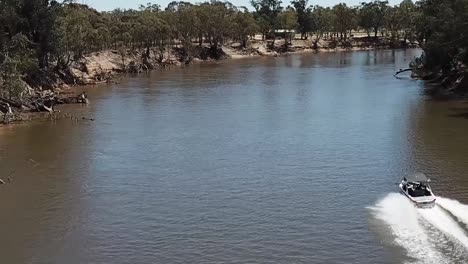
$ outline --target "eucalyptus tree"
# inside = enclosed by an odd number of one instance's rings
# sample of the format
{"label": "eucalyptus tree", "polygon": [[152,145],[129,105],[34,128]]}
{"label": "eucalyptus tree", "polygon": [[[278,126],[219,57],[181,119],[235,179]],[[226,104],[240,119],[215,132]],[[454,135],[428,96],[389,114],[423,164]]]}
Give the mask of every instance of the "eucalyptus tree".
{"label": "eucalyptus tree", "polygon": [[110,22],[109,30],[112,37],[112,41],[113,47],[118,49],[125,48],[129,47],[132,43],[132,36],[130,33],[133,26],[133,22],[131,17],[127,11],[119,10],[121,9],[116,9],[108,14]]}
{"label": "eucalyptus tree", "polygon": [[269,22],[265,17],[255,12],[254,14],[254,18],[258,27],[259,32],[262,34],[262,40],[266,40],[264,39],[268,36],[271,29]]}
{"label": "eucalyptus tree", "polygon": [[172,17],[171,21],[175,26],[176,38],[181,42],[184,47],[188,50],[192,47],[192,40],[199,35],[200,22],[197,15],[198,15],[197,11],[193,4],[186,2],[180,1],[182,2],[171,2],[166,9],[166,12],[169,12]]}
{"label": "eucalyptus tree", "polygon": [[311,23],[310,18],[311,8],[307,6],[308,4],[308,0],[294,0],[290,2],[293,6],[296,12],[297,18],[297,27],[301,35],[301,39],[307,39],[308,37],[308,33],[310,32],[311,28]]}
{"label": "eucalyptus tree", "polygon": [[395,45],[400,39],[400,35],[402,30],[402,19],[405,19],[401,17],[400,9],[397,5],[393,7],[389,7],[387,8],[387,12],[385,18],[384,24],[387,34],[389,33],[392,41]]}
{"label": "eucalyptus tree", "polygon": [[466,26],[468,19],[468,0],[462,0],[455,1],[451,0],[440,0],[436,1],[430,0],[418,1],[418,9],[420,13],[417,19],[416,26],[419,44],[424,50],[423,64],[426,69],[436,72],[448,73],[452,70],[468,63],[468,31]]}
{"label": "eucalyptus tree", "polygon": [[377,37],[379,31],[384,24],[385,20],[386,13],[389,7],[388,5],[388,1],[383,1],[378,0],[366,3],[362,2],[359,11],[359,26],[365,29],[369,36],[371,31],[375,32],[374,33],[374,37]]}
{"label": "eucalyptus tree", "polygon": [[407,40],[413,41],[415,37],[416,29],[415,25],[417,22],[419,15],[419,11],[418,13],[417,7],[412,0],[404,0],[399,4],[398,9],[399,20],[401,29],[403,32],[403,39],[406,44]]}
{"label": "eucalyptus tree", "polygon": [[144,11],[157,13],[161,11],[161,6],[158,4],[147,3],[146,5],[140,5],[139,8],[140,11]]}
{"label": "eucalyptus tree", "polygon": [[224,41],[232,32],[232,28],[234,15],[237,11],[235,7],[229,2],[213,1],[209,3],[204,3],[200,6],[204,6],[208,12],[208,21],[204,21],[206,28],[206,35],[210,43],[212,48],[216,49],[219,45],[224,43]]}
{"label": "eucalyptus tree", "polygon": [[314,6],[311,13],[309,16],[310,18],[310,27],[312,32],[314,33],[312,37],[313,45],[314,48],[317,48],[318,43],[324,36],[324,35],[332,30],[333,17],[334,15],[330,8],[326,8],[319,6]]}
{"label": "eucalyptus tree", "polygon": [[246,48],[249,37],[253,35],[258,32],[259,28],[254,18],[253,14],[249,12],[246,8],[242,8],[244,9],[235,13],[233,21],[233,26],[232,37],[240,41],[243,48]]}
{"label": "eucalyptus tree", "polygon": [[335,32],[340,34],[340,39],[346,41],[348,36],[348,31],[350,31],[356,27],[356,11],[345,4],[341,3],[342,4],[335,5],[332,9],[332,13],[334,14],[333,25]]}
{"label": "eucalyptus tree", "polygon": [[273,42],[274,40],[274,30],[278,29],[279,23],[278,17],[283,9],[281,5],[283,1],[279,0],[251,0],[251,4],[254,8],[256,12],[255,13],[258,22],[265,31],[264,33],[268,34],[273,35]]}
{"label": "eucalyptus tree", "polygon": [[[66,67],[71,62],[70,58],[73,57],[76,59],[80,57],[85,53],[88,46],[89,37],[91,34],[92,26],[88,19],[87,15],[78,7],[67,5],[63,9],[61,14],[56,23],[56,28],[59,38],[59,43],[58,47],[60,50],[60,56],[58,56],[58,60],[63,67]],[[66,56],[66,59],[62,58]]]}
{"label": "eucalyptus tree", "polygon": [[297,17],[296,11],[292,8],[287,8],[287,9],[280,13],[278,18],[279,20],[279,24],[281,29],[285,30],[284,34],[286,44],[290,44],[294,36],[294,31],[297,27],[298,26]]}
{"label": "eucalyptus tree", "polygon": [[27,36],[22,33],[18,33],[11,37],[9,40],[2,43],[2,50],[0,50],[0,97],[10,99],[20,99],[26,88],[23,80],[28,77],[26,74],[36,72],[37,68],[37,61],[33,59],[34,57],[34,50],[30,49],[30,41]]}
{"label": "eucalyptus tree", "polygon": [[11,1],[0,1],[0,95],[11,98],[20,96],[25,88],[23,80],[42,80],[45,74],[49,69],[49,62],[56,52],[56,43],[57,39],[54,30],[54,25],[57,13],[60,6],[56,1],[37,1],[19,0]]}
{"label": "eucalyptus tree", "polygon": [[155,29],[155,33],[154,44],[159,50],[159,59],[158,59],[161,63],[164,58],[164,53],[166,49],[170,43],[171,39],[171,28],[167,21],[162,18],[158,18],[156,21]]}

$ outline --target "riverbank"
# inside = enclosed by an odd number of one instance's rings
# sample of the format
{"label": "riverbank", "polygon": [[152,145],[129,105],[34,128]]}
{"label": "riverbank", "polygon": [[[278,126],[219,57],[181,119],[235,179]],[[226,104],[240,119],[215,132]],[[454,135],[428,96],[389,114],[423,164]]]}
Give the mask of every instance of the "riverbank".
{"label": "riverbank", "polygon": [[413,78],[417,78],[425,81],[426,85],[425,93],[436,99],[444,100],[453,99],[463,99],[468,97],[468,71],[466,66],[463,62],[459,61],[456,66],[447,72],[440,71],[433,71],[425,69],[423,66],[419,67],[415,67],[411,69]]}
{"label": "riverbank", "polygon": [[[0,124],[8,124],[40,119],[52,119],[63,118],[59,111],[54,110],[55,104],[68,103],[85,103],[85,98],[80,99],[77,94],[78,90],[72,88],[79,86],[89,86],[108,83],[112,83],[116,78],[126,73],[140,73],[157,69],[163,69],[173,67],[179,67],[198,62],[248,58],[252,57],[273,56],[309,52],[332,52],[391,48],[387,40],[370,41],[366,38],[357,38],[347,42],[340,42],[323,40],[318,41],[296,39],[287,44],[283,38],[274,41],[252,40],[248,42],[246,47],[241,47],[240,43],[232,42],[218,48],[213,48],[208,45],[195,46],[188,50],[184,48],[176,46],[162,51],[158,48],[115,50],[109,50],[91,53],[69,64],[67,68],[51,73],[47,82],[28,89],[32,95],[28,97],[36,96],[34,101],[29,98],[25,99],[35,103],[26,104],[22,102],[6,102],[5,109],[0,109],[4,114]],[[41,100],[41,105],[37,106],[37,100]]]}
{"label": "riverbank", "polygon": [[71,64],[67,72],[61,73],[68,78],[62,78],[62,83],[55,86],[59,88],[76,85],[92,85],[109,82],[117,75],[124,73],[136,73],[175,66],[182,66],[197,62],[255,57],[266,56],[276,56],[304,52],[327,52],[399,48],[415,46],[408,44],[396,46],[388,39],[384,38],[377,39],[364,37],[351,39],[347,41],[323,40],[317,41],[296,39],[287,44],[284,39],[270,40],[252,40],[247,43],[246,47],[242,47],[239,42],[231,42],[217,48],[210,47],[207,43],[200,46],[194,46],[189,49],[177,46],[164,49],[154,48],[127,50],[110,50],[92,53]]}

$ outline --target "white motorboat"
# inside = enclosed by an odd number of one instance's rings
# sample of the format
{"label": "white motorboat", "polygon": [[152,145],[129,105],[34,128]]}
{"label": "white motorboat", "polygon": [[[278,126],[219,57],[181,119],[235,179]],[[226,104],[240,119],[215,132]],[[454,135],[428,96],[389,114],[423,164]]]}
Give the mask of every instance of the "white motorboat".
{"label": "white motorboat", "polygon": [[402,181],[399,185],[400,191],[418,207],[423,208],[432,208],[435,204],[436,199],[429,184],[430,180],[425,175],[421,173],[416,173],[418,174],[411,175],[404,177]]}

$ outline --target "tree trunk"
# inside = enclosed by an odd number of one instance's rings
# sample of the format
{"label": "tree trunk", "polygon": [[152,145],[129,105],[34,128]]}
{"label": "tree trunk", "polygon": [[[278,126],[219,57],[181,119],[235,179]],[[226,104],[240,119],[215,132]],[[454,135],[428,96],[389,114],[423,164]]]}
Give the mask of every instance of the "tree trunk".
{"label": "tree trunk", "polygon": [[247,40],[247,38],[243,38],[242,43],[242,48],[246,48],[248,38]]}
{"label": "tree trunk", "polygon": [[274,47],[275,42],[276,38],[277,37],[273,34],[272,48],[271,46],[272,50]]}

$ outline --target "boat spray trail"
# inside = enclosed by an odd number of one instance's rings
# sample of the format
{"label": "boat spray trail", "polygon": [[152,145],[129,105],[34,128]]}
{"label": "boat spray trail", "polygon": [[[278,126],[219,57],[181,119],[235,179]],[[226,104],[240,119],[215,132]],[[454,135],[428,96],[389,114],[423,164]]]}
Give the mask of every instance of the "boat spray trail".
{"label": "boat spray trail", "polygon": [[450,263],[450,260],[441,252],[437,250],[432,240],[427,234],[427,230],[421,222],[421,217],[419,212],[409,200],[403,196],[397,193],[390,193],[383,199],[378,202],[375,206],[369,209],[374,210],[376,218],[385,222],[390,228],[395,239],[395,243],[406,250],[409,256],[416,259],[418,263],[433,263],[435,264]]}
{"label": "boat spray trail", "polygon": [[453,241],[459,243],[467,249],[468,249],[468,238],[465,232],[451,216],[445,211],[440,207],[437,206],[431,209],[417,209],[419,214],[429,223],[446,235],[456,241]]}
{"label": "boat spray trail", "polygon": [[443,208],[448,211],[460,221],[463,222],[468,228],[468,205],[463,204],[455,200],[450,199],[441,197],[437,197],[437,204]]}

